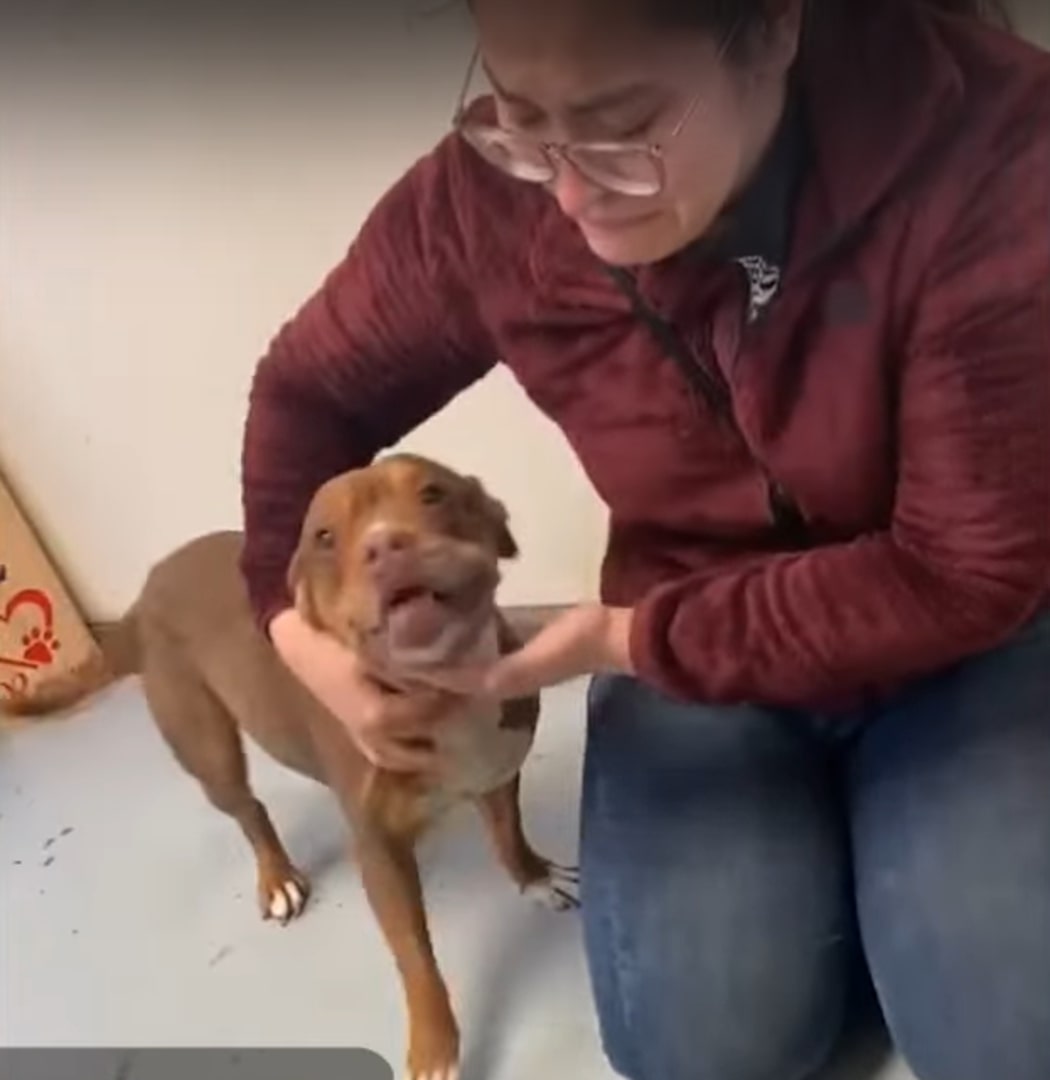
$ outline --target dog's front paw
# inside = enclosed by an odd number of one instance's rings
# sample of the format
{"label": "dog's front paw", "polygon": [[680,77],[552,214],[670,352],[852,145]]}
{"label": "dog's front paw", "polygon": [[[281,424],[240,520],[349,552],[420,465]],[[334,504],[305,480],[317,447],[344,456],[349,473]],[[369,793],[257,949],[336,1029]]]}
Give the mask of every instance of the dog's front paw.
{"label": "dog's front paw", "polygon": [[414,1033],[409,1052],[406,1080],[459,1080],[460,1075],[459,1060],[459,1041],[458,1032],[453,1021],[439,1024]]}
{"label": "dog's front paw", "polygon": [[546,874],[525,886],[522,893],[532,901],[551,910],[562,911],[578,908],[580,904],[579,891],[579,872],[577,868],[548,863]]}
{"label": "dog's front paw", "polygon": [[278,921],[283,927],[303,913],[310,894],[309,883],[305,877],[290,866],[278,873],[260,873],[258,892],[259,905],[263,919]]}
{"label": "dog's front paw", "polygon": [[440,1067],[435,1071],[428,1073],[410,1072],[406,1074],[406,1080],[459,1080],[460,1074],[458,1063],[444,1067]]}

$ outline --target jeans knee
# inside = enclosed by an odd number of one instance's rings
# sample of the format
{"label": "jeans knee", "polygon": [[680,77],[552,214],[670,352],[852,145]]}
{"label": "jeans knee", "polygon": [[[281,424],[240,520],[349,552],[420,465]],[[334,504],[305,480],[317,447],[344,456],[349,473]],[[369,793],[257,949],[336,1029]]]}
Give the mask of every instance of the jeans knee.
{"label": "jeans knee", "polygon": [[896,1047],[914,1073],[923,1080],[1025,1080],[1046,1080],[1050,1075],[1050,1029],[1046,1025],[1045,1018],[1037,1020],[1033,1011],[1030,1021],[1021,1018],[1007,1025],[1010,1029],[1008,1035],[999,1019],[977,1020],[964,1027],[949,1026],[939,1023],[901,1022],[897,1016],[890,1020],[891,1033]]}
{"label": "jeans knee", "polygon": [[1047,706],[1050,696],[1050,620],[1044,616],[1002,649],[973,660],[902,695],[874,718],[856,748],[849,784],[857,907],[869,963],[893,1039],[921,1080],[1047,1080],[1050,1076],[1050,733]]}
{"label": "jeans knee", "polygon": [[810,1080],[831,1057],[845,1026],[855,945],[850,939],[831,939],[806,947],[799,942],[813,941],[811,926],[766,939],[768,948],[734,947],[714,938],[698,950],[681,938],[704,936],[703,924],[691,927],[672,910],[664,913],[678,931],[669,933],[654,924],[645,910],[634,909],[629,926],[593,879],[588,894],[585,875],[584,931],[603,1048],[615,1072],[632,1080]]}
{"label": "jeans knee", "polygon": [[973,966],[966,970],[955,964],[952,973],[930,966],[924,971],[903,963],[891,968],[881,964],[876,980],[883,1010],[894,1044],[920,1080],[1046,1080],[1050,1075],[1050,960],[1045,949],[1035,965]]}
{"label": "jeans knee", "polygon": [[[991,856],[984,860],[988,870],[983,878],[976,867],[964,871],[950,865],[927,844],[922,865],[910,870],[904,865],[871,881],[861,875],[860,912],[869,962],[891,1036],[914,1073],[923,1080],[1047,1080],[1050,1076],[1050,941],[1046,933],[1050,908],[1047,873],[1033,873],[1036,860],[1030,860],[1011,875],[995,873]],[[975,838],[973,832],[956,844],[956,851]]]}
{"label": "jeans knee", "polygon": [[828,1057],[842,1028],[852,928],[843,845],[832,791],[819,763],[784,718],[772,711],[744,708],[722,709],[672,703],[630,679],[601,679],[592,688],[581,822],[581,857],[584,936],[604,1048],[615,1071],[632,1080],[806,1080]]}
{"label": "jeans knee", "polygon": [[627,1080],[785,1080],[809,1080],[819,1075],[838,1045],[843,1027],[842,1009],[832,1004],[821,1017],[789,1017],[779,1024],[774,1016],[754,1015],[718,1026],[700,1017],[696,1006],[683,1000],[655,1029],[644,1021],[626,1029],[618,1022],[601,1026],[603,1049],[614,1071]]}

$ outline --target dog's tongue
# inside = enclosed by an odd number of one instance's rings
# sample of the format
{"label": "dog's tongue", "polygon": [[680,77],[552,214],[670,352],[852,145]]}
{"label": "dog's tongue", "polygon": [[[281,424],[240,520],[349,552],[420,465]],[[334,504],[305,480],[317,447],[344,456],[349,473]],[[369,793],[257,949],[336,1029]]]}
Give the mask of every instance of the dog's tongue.
{"label": "dog's tongue", "polygon": [[397,605],[391,612],[389,617],[390,643],[393,648],[408,649],[425,648],[437,638],[445,627],[448,617],[440,602],[429,594],[422,594]]}

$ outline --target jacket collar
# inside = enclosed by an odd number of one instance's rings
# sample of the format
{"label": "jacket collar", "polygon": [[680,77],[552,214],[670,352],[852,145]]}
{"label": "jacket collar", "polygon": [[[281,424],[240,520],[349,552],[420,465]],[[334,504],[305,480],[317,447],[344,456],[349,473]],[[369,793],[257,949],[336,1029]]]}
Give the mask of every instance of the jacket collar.
{"label": "jacket collar", "polygon": [[959,67],[936,33],[931,15],[911,0],[841,0],[809,6],[800,47],[799,65],[811,133],[811,163],[825,227],[814,229],[815,221],[809,221],[796,254],[803,258],[820,253],[853,232],[911,171],[947,124],[962,111],[963,79]]}
{"label": "jacket collar", "polygon": [[797,79],[793,78],[785,110],[772,140],[757,170],[732,207],[728,208],[708,234],[694,242],[685,252],[692,260],[717,262],[759,257],[774,266],[782,266],[787,259],[797,198],[809,159],[808,124]]}

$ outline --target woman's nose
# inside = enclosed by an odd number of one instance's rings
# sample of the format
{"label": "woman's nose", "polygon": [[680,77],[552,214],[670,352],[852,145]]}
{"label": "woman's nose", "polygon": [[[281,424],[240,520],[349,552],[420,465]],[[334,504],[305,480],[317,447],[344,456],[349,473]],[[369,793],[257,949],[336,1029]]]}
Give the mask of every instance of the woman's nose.
{"label": "woman's nose", "polygon": [[556,175],[547,187],[564,214],[572,220],[577,221],[583,218],[594,203],[603,197],[603,191],[581,174],[571,162],[559,157],[556,162]]}

